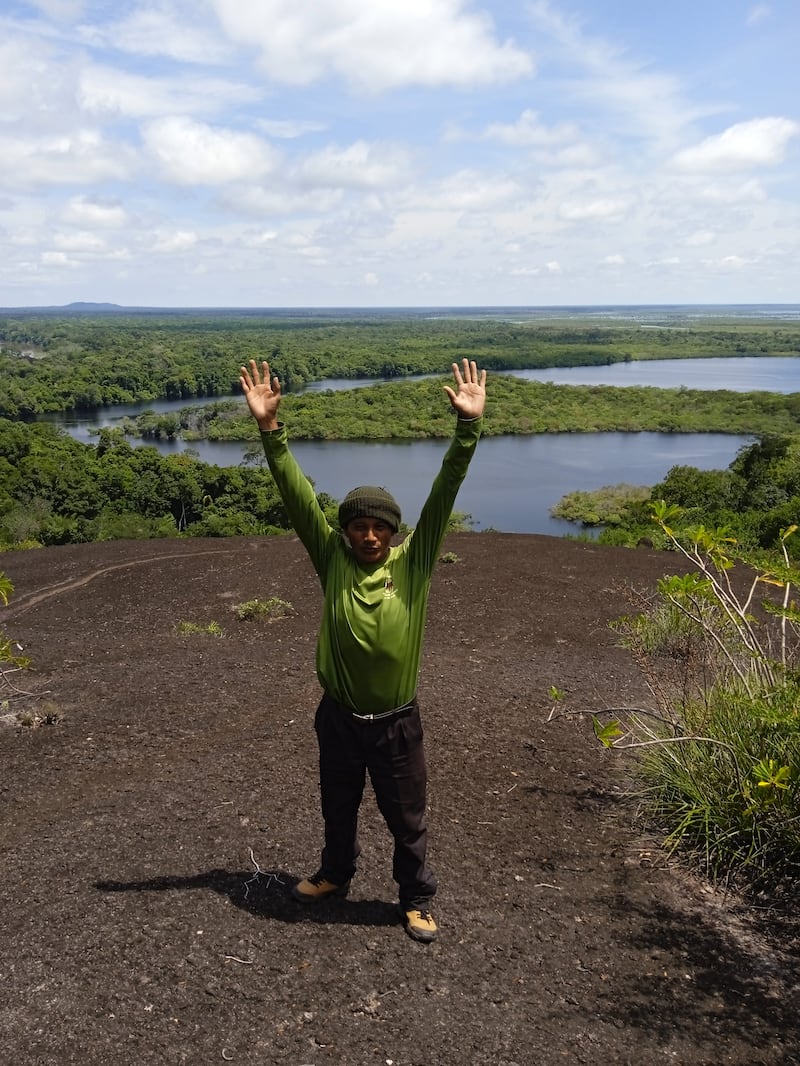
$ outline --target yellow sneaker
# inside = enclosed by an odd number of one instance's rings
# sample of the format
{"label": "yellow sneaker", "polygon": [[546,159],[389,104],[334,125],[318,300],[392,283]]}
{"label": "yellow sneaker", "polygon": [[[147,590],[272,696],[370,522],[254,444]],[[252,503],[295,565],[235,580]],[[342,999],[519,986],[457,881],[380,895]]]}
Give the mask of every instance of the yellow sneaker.
{"label": "yellow sneaker", "polygon": [[304,903],[318,903],[328,898],[336,896],[345,897],[349,891],[350,880],[343,884],[336,884],[326,879],[319,873],[302,880],[293,887],[291,891],[292,896],[297,900]]}
{"label": "yellow sneaker", "polygon": [[411,938],[424,943],[429,943],[436,939],[438,932],[437,926],[429,910],[423,906],[413,906],[408,909],[401,908],[401,913],[406,931]]}

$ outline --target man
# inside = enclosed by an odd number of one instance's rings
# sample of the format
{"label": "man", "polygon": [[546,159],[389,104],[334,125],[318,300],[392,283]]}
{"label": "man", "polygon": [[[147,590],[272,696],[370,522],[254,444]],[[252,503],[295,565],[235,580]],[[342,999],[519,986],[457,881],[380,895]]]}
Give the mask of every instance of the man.
{"label": "man", "polygon": [[317,674],[324,693],[314,718],[319,747],[321,804],[326,836],[319,871],[295,885],[292,895],[301,902],[312,903],[347,894],[360,852],[356,822],[368,771],[380,810],[394,838],[393,875],[399,886],[400,913],[409,936],[430,943],[438,933],[430,908],[438,883],[427,864],[426,787],[427,781],[422,729],[416,695],[430,582],[455,499],[479,439],[485,402],[486,373],[464,358],[462,370],[453,363],[454,387],[444,386],[457,418],[454,436],[415,529],[400,545],[390,545],[401,521],[400,507],[383,487],[361,486],[348,493],[339,507],[340,534],[329,526],[312,488],[290,452],[285,426],[277,420],[282,388],[266,362],[241,368],[240,382],[250,410],[259,427],[267,460],[293,525],[314,564],[325,596],[316,657]]}

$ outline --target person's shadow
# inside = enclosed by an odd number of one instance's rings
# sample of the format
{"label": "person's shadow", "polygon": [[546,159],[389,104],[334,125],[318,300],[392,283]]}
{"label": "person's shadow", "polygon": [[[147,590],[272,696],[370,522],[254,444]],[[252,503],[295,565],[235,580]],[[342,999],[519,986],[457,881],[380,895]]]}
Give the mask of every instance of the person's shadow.
{"label": "person's shadow", "polygon": [[289,892],[298,879],[282,870],[259,870],[253,871],[230,871],[223,869],[215,869],[187,876],[167,875],[136,881],[103,880],[94,882],[94,888],[102,892],[154,892],[208,889],[226,897],[236,906],[259,918],[294,923],[310,921],[326,924],[340,923],[355,925],[387,926],[397,924],[400,920],[396,905],[383,900],[354,900],[338,897],[314,904],[304,904],[296,901]]}

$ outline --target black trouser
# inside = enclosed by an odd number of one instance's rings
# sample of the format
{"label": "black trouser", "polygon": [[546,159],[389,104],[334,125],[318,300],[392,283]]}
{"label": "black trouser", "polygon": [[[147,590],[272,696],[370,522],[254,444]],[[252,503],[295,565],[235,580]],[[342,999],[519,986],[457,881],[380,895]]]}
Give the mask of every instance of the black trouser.
{"label": "black trouser", "polygon": [[337,884],[348,882],[355,872],[360,849],[357,834],[358,813],[368,770],[379,808],[394,838],[393,876],[398,885],[401,906],[425,905],[436,893],[436,879],[426,864],[427,828],[425,815],[427,776],[423,745],[423,732],[416,700],[409,708],[390,718],[374,721],[360,721],[346,708],[325,694],[316,712],[315,725],[319,744],[321,800],[325,829],[325,846],[322,853],[321,871],[325,878]]}

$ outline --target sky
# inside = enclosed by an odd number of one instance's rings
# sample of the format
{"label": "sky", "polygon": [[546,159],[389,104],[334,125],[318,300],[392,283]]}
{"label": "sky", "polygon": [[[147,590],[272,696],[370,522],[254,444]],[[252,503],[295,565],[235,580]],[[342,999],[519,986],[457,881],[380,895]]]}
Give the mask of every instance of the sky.
{"label": "sky", "polygon": [[800,302],[800,3],[796,0],[672,0],[661,5],[619,0],[106,0],[0,1],[0,307],[58,306],[79,300],[157,307],[428,307]]}

